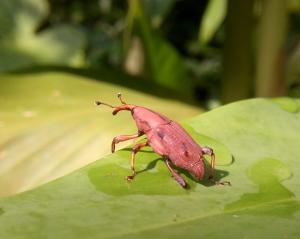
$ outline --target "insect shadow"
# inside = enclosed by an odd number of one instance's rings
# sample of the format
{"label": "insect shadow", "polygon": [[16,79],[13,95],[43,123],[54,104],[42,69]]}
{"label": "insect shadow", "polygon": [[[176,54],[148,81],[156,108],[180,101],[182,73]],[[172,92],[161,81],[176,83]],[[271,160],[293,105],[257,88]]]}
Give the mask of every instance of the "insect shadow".
{"label": "insect shadow", "polygon": [[151,170],[155,168],[158,161],[163,161],[163,158],[158,158],[154,160],[153,160],[150,162],[148,164],[145,169],[137,171],[136,174],[138,174]]}
{"label": "insect shadow", "polygon": [[[215,186],[217,184],[208,179],[208,176],[210,171],[210,167],[209,162],[205,161],[205,167],[206,171],[205,179],[204,179],[200,181],[197,180],[192,176],[185,170],[180,168],[177,168],[175,165],[174,167],[178,172],[188,178],[192,181],[198,184],[200,184],[207,187]],[[158,161],[162,161],[166,160],[160,157],[156,159],[149,162],[147,166],[142,170],[137,171],[136,174],[144,173],[145,172],[151,170],[155,168]],[[217,181],[221,181],[221,179],[229,175],[229,172],[224,170],[216,169],[215,167],[214,174],[214,180]],[[151,151],[147,151],[145,152],[149,152]]]}

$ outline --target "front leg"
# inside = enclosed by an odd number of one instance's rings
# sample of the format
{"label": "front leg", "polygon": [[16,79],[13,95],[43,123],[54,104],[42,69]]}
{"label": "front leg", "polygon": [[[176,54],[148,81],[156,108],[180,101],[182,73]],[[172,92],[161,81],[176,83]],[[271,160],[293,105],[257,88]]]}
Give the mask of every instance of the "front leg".
{"label": "front leg", "polygon": [[121,135],[114,137],[112,142],[111,149],[112,153],[116,152],[115,151],[115,146],[117,143],[133,139],[135,139],[143,135],[144,133],[139,131],[137,134],[129,135]]}
{"label": "front leg", "polygon": [[188,185],[184,179],[172,168],[171,163],[169,159],[166,159],[165,161],[166,165],[174,178],[183,188],[186,188]]}

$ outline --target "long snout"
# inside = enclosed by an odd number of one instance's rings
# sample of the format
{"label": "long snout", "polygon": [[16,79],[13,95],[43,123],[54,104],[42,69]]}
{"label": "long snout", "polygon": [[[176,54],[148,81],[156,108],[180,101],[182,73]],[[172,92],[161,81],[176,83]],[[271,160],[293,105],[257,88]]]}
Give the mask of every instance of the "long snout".
{"label": "long snout", "polygon": [[114,115],[115,115],[120,111],[124,110],[131,111],[134,109],[135,105],[124,104],[124,105],[119,106],[115,107],[112,113]]}

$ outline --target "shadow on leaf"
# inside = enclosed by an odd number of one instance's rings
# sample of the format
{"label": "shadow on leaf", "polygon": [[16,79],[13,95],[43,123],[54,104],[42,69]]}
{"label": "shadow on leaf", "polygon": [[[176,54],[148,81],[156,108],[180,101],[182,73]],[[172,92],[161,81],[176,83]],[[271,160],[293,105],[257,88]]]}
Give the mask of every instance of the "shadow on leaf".
{"label": "shadow on leaf", "polygon": [[[174,167],[175,170],[182,175],[186,176],[183,178],[188,178],[192,183],[193,184],[195,183],[200,184],[207,187],[215,186],[217,184],[216,183],[208,179],[208,176],[210,172],[210,168],[209,163],[206,162],[205,165],[205,170],[206,174],[205,175],[205,179],[201,181],[196,180],[188,171],[177,167]],[[149,162],[145,169],[141,170],[136,172],[137,175],[154,169],[156,166],[158,161],[163,161],[164,163],[164,159],[162,158],[158,158]],[[215,168],[214,173],[214,180],[217,182],[222,182],[222,178],[227,177],[229,174],[229,172],[224,170],[220,170]],[[189,184],[189,187],[188,185],[187,189],[191,189],[195,187],[195,184],[194,186]]]}

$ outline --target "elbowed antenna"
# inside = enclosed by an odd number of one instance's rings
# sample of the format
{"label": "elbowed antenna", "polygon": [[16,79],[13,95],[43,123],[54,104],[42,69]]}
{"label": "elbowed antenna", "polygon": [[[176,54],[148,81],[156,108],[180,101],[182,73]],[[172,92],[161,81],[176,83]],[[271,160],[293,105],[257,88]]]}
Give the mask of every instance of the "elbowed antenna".
{"label": "elbowed antenna", "polygon": [[95,101],[95,105],[98,106],[102,104],[103,105],[105,105],[111,108],[117,108],[109,104],[103,102],[97,101]]}
{"label": "elbowed antenna", "polygon": [[[101,105],[105,105],[111,108],[118,108],[116,107],[111,105],[103,102],[97,101],[95,101],[95,105],[99,106],[99,105],[103,104]],[[124,105],[128,104],[123,100],[123,97],[121,93],[118,93],[117,96],[123,105]]]}
{"label": "elbowed antenna", "polygon": [[113,115],[117,114],[120,111],[125,110],[132,111],[135,106],[133,105],[126,104],[123,99],[121,93],[118,93],[117,95],[120,100],[122,104],[123,105],[117,106],[113,106],[109,104],[102,102],[99,101],[95,101],[95,105],[97,105],[98,106],[102,104],[114,109],[112,113]]}

